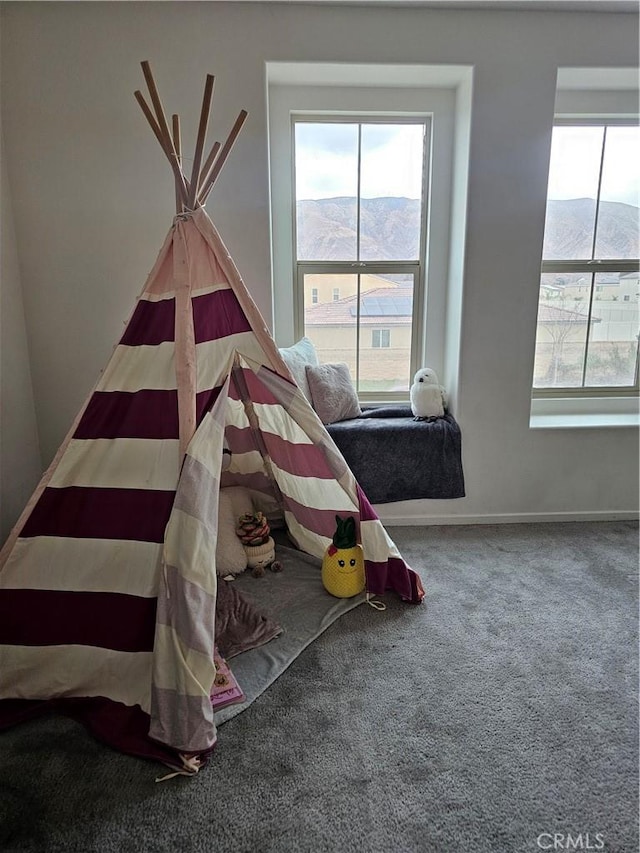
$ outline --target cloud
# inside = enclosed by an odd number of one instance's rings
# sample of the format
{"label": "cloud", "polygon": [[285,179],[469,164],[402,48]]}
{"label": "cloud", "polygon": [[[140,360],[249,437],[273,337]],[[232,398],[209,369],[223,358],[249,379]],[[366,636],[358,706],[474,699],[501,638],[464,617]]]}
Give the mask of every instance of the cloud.
{"label": "cloud", "polygon": [[[355,196],[357,192],[358,164],[358,124],[324,123],[297,123],[296,128],[296,199]],[[363,124],[361,146],[361,196],[369,198],[386,196],[420,198],[422,185],[423,125],[395,125]]]}
{"label": "cloud", "polygon": [[[597,198],[604,131],[602,127],[568,127],[554,128],[549,177],[548,196],[553,199]],[[602,200],[622,202],[636,206],[640,205],[640,168],[637,153],[640,148],[640,130],[636,127],[610,127],[607,131],[605,156],[602,173],[601,196]]]}

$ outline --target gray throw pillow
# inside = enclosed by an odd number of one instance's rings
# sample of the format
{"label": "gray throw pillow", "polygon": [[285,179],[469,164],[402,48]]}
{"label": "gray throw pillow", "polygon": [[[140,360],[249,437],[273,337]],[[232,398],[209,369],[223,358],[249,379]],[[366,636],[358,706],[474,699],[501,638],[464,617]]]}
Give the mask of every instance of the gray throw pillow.
{"label": "gray throw pillow", "polygon": [[311,395],[312,405],[322,422],[328,424],[360,416],[362,412],[358,400],[351,378],[347,363],[327,363],[316,366],[306,365],[306,376]]}

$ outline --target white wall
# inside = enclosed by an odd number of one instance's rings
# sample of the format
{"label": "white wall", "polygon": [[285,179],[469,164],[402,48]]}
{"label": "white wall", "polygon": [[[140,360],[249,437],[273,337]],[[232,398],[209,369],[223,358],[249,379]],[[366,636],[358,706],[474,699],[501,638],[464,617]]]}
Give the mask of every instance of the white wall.
{"label": "white wall", "polygon": [[29,497],[40,474],[41,465],[34,405],[18,259],[11,204],[11,194],[4,156],[4,146],[0,144],[1,177],[0,242],[0,541],[6,537]]}
{"label": "white wall", "polygon": [[207,71],[217,75],[212,127],[224,139],[240,107],[249,110],[249,119],[207,206],[268,323],[271,313],[265,61],[457,63],[474,66],[467,231],[464,288],[457,415],[462,427],[468,497],[452,502],[425,501],[384,508],[383,517],[399,516],[425,520],[548,517],[599,517],[638,512],[638,436],[633,429],[529,430],[530,396],[549,147],[558,66],[633,66],[637,64],[637,15],[622,14],[440,10],[218,3],[6,3],[2,4],[2,106],[43,463],[47,464],[106,360],[159,249],[173,211],[173,188],[167,165],[132,96],[143,85],[139,60],[150,59],[167,111],[182,114],[186,149],[190,151]]}

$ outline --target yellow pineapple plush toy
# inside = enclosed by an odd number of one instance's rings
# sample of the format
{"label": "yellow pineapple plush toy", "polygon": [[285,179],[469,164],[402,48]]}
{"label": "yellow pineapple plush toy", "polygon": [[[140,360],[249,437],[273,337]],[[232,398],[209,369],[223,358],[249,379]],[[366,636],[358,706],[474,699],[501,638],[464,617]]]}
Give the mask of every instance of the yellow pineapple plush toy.
{"label": "yellow pineapple plush toy", "polygon": [[361,593],[365,587],[364,556],[362,546],[356,543],[356,528],[354,518],[350,516],[344,519],[336,515],[337,528],[334,534],[332,543],[326,550],[322,564],[322,581],[325,588],[331,595],[341,598],[349,598]]}

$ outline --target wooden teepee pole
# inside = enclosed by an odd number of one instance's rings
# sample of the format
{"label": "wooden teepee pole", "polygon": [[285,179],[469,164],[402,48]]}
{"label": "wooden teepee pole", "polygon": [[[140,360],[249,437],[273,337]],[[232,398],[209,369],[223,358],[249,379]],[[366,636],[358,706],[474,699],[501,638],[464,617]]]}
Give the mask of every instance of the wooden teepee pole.
{"label": "wooden teepee pole", "polygon": [[142,94],[138,89],[134,94],[150,126],[169,162],[174,173],[175,181],[180,200],[180,206],[187,204],[188,196],[186,182],[179,165],[178,160],[173,143],[169,146],[162,132],[162,130],[155,118],[149,106],[146,102]]}
{"label": "wooden teepee pole", "polygon": [[[164,150],[168,155],[176,180],[180,186],[180,191],[184,204],[188,204],[189,190],[185,177],[178,163],[178,158],[171,135],[169,131],[164,111],[148,61],[143,61],[141,65],[155,112],[158,127],[162,140],[161,144]],[[144,99],[137,92],[136,97],[141,106]],[[149,120],[147,112],[143,107],[145,114]]]}
{"label": "wooden teepee pole", "polygon": [[[176,151],[178,165],[182,170],[181,149],[181,136],[180,119],[178,115],[174,114],[172,117],[172,137],[175,151]],[[182,212],[183,207],[179,183],[176,178],[175,183],[176,207],[176,213],[178,214]]]}
{"label": "wooden teepee pole", "polygon": [[134,94],[174,173],[176,198],[176,210],[178,214],[204,204],[220,173],[243,126],[248,114],[244,109],[240,112],[223,146],[218,141],[214,142],[208,155],[202,164],[214,87],[215,78],[208,74],[206,79],[190,181],[186,177],[183,170],[180,120],[177,114],[172,115],[172,125],[170,131],[163,106],[148,61],[143,61],[141,65],[148,89],[153,109],[138,89]]}
{"label": "wooden teepee pole", "polygon": [[162,134],[161,129],[144,97],[140,91],[136,90],[134,95],[142,110],[163,151],[169,160],[171,159],[170,151]]}
{"label": "wooden teepee pole", "polygon": [[200,190],[198,198],[203,206],[209,193],[213,187],[235,142],[249,113],[242,109],[226,141],[222,147],[216,159],[210,174],[206,179]]}
{"label": "wooden teepee pole", "polygon": [[189,209],[194,209],[198,194],[198,184],[203,152],[206,138],[210,109],[213,95],[213,91],[215,79],[212,75],[207,75],[206,79],[197,138],[191,176],[191,183],[189,197]]}
{"label": "wooden teepee pole", "polygon": [[[213,144],[208,156],[206,159],[199,176],[198,183],[198,187],[202,188],[205,184],[209,176],[221,146],[220,142],[216,141]],[[200,197],[200,188],[198,192],[198,197]]]}

